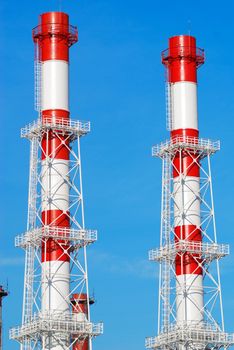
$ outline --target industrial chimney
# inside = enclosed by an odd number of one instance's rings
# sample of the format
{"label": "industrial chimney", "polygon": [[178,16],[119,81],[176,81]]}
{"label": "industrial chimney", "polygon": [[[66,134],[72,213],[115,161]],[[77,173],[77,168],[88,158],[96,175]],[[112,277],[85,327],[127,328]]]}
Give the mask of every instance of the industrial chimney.
{"label": "industrial chimney", "polygon": [[82,306],[84,302],[84,294],[89,301],[89,293],[87,258],[87,247],[97,240],[97,231],[87,229],[85,225],[83,188],[82,182],[80,139],[90,131],[90,123],[71,119],[69,105],[69,48],[78,41],[77,28],[69,24],[69,16],[62,12],[49,12],[42,14],[39,18],[39,25],[33,29],[33,38],[35,45],[35,100],[39,118],[21,130],[21,137],[26,138],[30,141],[30,165],[29,184],[28,225],[26,233],[16,237],[16,246],[25,249],[25,269],[22,326],[10,330],[10,337],[21,343],[21,349],[65,350],[78,349],[85,349],[92,350],[92,339],[103,332],[103,323],[91,323],[89,302],[85,305],[85,317],[73,317],[77,312],[72,295],[76,296],[76,305]]}
{"label": "industrial chimney", "polygon": [[169,48],[162,53],[162,62],[166,68],[167,127],[170,132],[170,140],[153,147],[153,156],[158,157],[162,160],[163,167],[162,176],[162,202],[160,248],[149,251],[149,260],[160,262],[158,313],[158,336],[146,339],[146,349],[177,349],[182,350],[189,349],[204,350],[226,348],[234,344],[234,335],[225,333],[220,277],[219,260],[229,254],[229,246],[225,244],[218,244],[215,220],[210,157],[220,149],[220,141],[213,141],[199,137],[197,105],[197,70],[204,62],[204,50],[197,48],[195,38],[189,35],[182,35],[169,38]]}

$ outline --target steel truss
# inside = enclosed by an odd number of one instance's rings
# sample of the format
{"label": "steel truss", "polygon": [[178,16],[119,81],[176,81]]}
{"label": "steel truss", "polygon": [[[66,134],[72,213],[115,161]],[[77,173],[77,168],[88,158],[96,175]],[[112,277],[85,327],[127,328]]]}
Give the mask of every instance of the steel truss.
{"label": "steel truss", "polygon": [[[160,248],[149,251],[149,260],[160,262],[159,279],[158,322],[158,336],[146,338],[146,348],[175,350],[179,349],[204,350],[226,348],[234,344],[234,334],[225,334],[219,263],[220,259],[229,254],[229,246],[225,244],[218,244],[217,240],[212,183],[210,156],[220,149],[220,143],[194,137],[187,137],[179,136],[153,147],[152,152],[153,156],[161,158],[163,163],[162,174],[162,196],[161,219]],[[175,257],[180,256],[182,261],[184,254],[192,256],[196,261],[203,272],[204,294],[204,306],[202,312],[205,320],[201,323],[192,322],[176,323],[176,291],[183,294],[187,299],[186,285],[180,285],[175,272]],[[186,149],[186,154],[194,161],[182,172],[177,169],[179,176],[179,183],[176,188],[180,193],[187,189],[193,193],[190,203],[184,203],[183,211],[178,215],[181,219],[181,225],[188,209],[199,196],[201,208],[201,230],[203,239],[202,243],[186,240],[175,239],[173,213],[175,207],[181,207],[176,201],[176,195],[173,185],[172,171],[175,163],[175,156],[182,158]],[[189,169],[195,163],[200,167],[200,194],[194,192],[184,180]]]}
{"label": "steel truss", "polygon": [[[88,313],[88,321],[78,321],[72,310],[71,296],[75,293],[79,296],[82,292],[87,294],[87,300],[90,300],[88,281],[87,247],[97,240],[97,231],[86,229],[85,224],[82,182],[80,139],[90,131],[90,122],[73,121],[61,118],[57,119],[48,117],[30,124],[21,130],[21,137],[29,139],[30,143],[30,165],[27,232],[16,237],[15,246],[25,250],[25,267],[22,326],[10,329],[10,338],[18,341],[21,345],[21,350],[48,349],[48,337],[52,343],[57,344],[64,350],[70,350],[76,341],[82,342],[89,338],[89,348],[92,349],[92,338],[97,336],[103,332],[103,323],[92,324],[90,320],[90,313],[89,302],[87,303]],[[47,154],[46,161],[48,165],[47,171],[56,171],[60,177],[61,185],[65,183],[69,185],[69,206],[68,210],[71,227],[58,227],[51,225],[44,226],[41,218],[42,188],[43,169],[41,165],[41,155],[43,151],[41,144],[42,139],[49,139],[51,133],[67,147],[70,154],[68,174],[59,173],[58,167],[54,167],[53,157]],[[52,239],[59,245],[62,252],[60,258],[64,254],[69,255],[70,261],[70,293],[63,298],[70,304],[70,315],[52,311],[42,312],[41,307],[42,290],[41,247],[46,247],[47,242]],[[48,273],[47,280],[50,286],[52,281]],[[53,203],[53,198],[48,196],[47,200]],[[51,269],[55,262],[51,261]],[[61,210],[56,203],[58,211]],[[79,304],[79,298],[76,303]]]}

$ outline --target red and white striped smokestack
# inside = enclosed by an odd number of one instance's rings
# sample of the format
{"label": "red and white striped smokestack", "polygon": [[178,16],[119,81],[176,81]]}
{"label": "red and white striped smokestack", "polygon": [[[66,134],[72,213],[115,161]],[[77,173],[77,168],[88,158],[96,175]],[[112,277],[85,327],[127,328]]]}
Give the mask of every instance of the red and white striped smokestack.
{"label": "red and white striped smokestack", "polygon": [[[71,301],[72,305],[72,310],[73,316],[75,320],[80,322],[84,322],[88,320],[88,305],[87,294],[85,293],[80,293],[78,294],[73,294]],[[72,348],[74,350],[89,350],[89,340],[90,339],[86,338],[84,339],[80,339],[75,341]],[[89,305],[90,305],[94,303],[94,299],[89,299]]]}
{"label": "red and white striped smokestack", "polygon": [[[42,123],[58,122],[62,119],[69,120],[69,47],[78,40],[77,32],[75,36],[70,34],[69,19],[67,14],[60,12],[49,12],[41,15],[39,26],[33,32],[33,39],[37,43],[39,52],[39,58],[41,62],[41,113]],[[52,131],[48,135],[46,132],[41,142],[42,182],[42,225],[47,226],[65,227],[70,228],[69,211],[69,182],[64,180],[68,179],[69,169],[69,155],[70,151],[68,146],[69,140],[61,134],[60,136]],[[69,308],[70,260],[69,255],[64,252],[65,246],[61,247],[60,242],[54,241],[51,237],[46,243],[42,243],[42,313],[52,314],[56,313],[65,315],[69,313]],[[49,348],[55,350],[61,350],[62,346],[50,339],[50,343]]]}
{"label": "red and white striped smokestack", "polygon": [[[162,54],[162,61],[167,67],[170,101],[171,125],[171,139],[173,143],[180,138],[192,138],[196,143],[199,133],[198,126],[197,103],[197,69],[204,61],[204,56],[202,56],[196,46],[196,39],[188,35],[173,36],[169,40],[169,49]],[[175,242],[182,240],[202,242],[201,226],[200,200],[199,196],[200,190],[200,168],[197,153],[185,150],[181,152],[178,151],[173,160],[173,196],[175,204],[174,207],[174,228]],[[200,323],[203,319],[203,276],[202,269],[199,265],[200,262],[195,255],[186,253],[177,255],[175,262],[177,293],[176,301],[177,305],[177,323],[185,322],[190,323]]]}

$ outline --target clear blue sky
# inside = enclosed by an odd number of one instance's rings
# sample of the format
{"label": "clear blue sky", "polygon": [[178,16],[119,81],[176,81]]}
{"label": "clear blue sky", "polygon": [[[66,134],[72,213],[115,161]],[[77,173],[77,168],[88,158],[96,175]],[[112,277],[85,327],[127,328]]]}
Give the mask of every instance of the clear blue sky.
{"label": "clear blue sky", "polygon": [[105,334],[94,342],[94,350],[140,350],[144,348],[144,337],[156,334],[157,278],[156,266],[147,261],[147,251],[159,244],[161,173],[161,162],[151,158],[151,145],[168,137],[165,126],[164,70],[160,62],[160,52],[167,47],[168,36],[191,33],[197,37],[198,45],[206,50],[206,62],[199,72],[199,121],[201,136],[222,140],[222,151],[213,158],[214,190],[219,241],[231,243],[232,255],[221,264],[226,325],[228,330],[234,330],[234,286],[231,282],[234,274],[233,200],[234,192],[233,181],[234,163],[232,159],[234,115],[233,99],[234,81],[233,59],[234,55],[233,35],[234,31],[233,16],[233,1],[169,1],[97,0],[29,1],[1,0],[0,7],[0,63],[1,71],[0,78],[1,126],[0,149],[1,168],[0,177],[1,210],[0,281],[4,283],[9,280],[10,297],[4,301],[4,350],[20,349],[17,344],[8,340],[8,328],[20,323],[23,285],[23,251],[14,248],[14,237],[26,229],[29,152],[29,143],[19,137],[20,128],[36,118],[36,113],[33,109],[33,45],[31,37],[31,29],[38,24],[38,15],[43,12],[61,9],[70,14],[71,23],[79,27],[79,43],[71,49],[71,111],[73,119],[79,118],[92,121],[92,133],[82,141],[82,146],[85,202],[87,227],[98,228],[100,240],[89,250],[90,286],[95,292],[97,303],[92,308],[92,319],[105,321]]}

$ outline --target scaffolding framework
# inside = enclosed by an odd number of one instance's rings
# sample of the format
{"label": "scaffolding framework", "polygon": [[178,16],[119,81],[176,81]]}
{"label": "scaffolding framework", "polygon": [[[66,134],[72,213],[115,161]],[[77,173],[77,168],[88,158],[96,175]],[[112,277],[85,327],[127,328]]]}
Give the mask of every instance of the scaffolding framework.
{"label": "scaffolding framework", "polygon": [[[25,252],[25,269],[22,326],[10,329],[10,338],[16,340],[21,344],[21,350],[48,349],[48,340],[54,344],[58,344],[63,350],[70,350],[77,341],[89,340],[89,349],[92,350],[92,338],[103,333],[103,324],[90,322],[90,315],[89,302],[87,303],[88,313],[87,321],[79,321],[72,312],[72,304],[71,300],[74,293],[81,295],[84,291],[87,295],[87,300],[90,299],[88,281],[87,247],[97,240],[97,230],[86,229],[85,224],[82,182],[80,138],[90,132],[90,122],[73,121],[61,118],[57,119],[49,117],[43,120],[39,119],[21,130],[21,137],[30,140],[30,164],[27,231],[15,238],[15,246],[22,248]],[[65,183],[69,185],[69,219],[71,224],[69,228],[42,224],[42,208],[43,184],[42,177],[44,176],[41,157],[43,151],[42,144],[42,139],[49,139],[52,134],[68,148],[70,156],[68,174],[60,173],[58,167],[54,167],[53,155],[45,156],[48,166],[46,171],[50,172],[55,171],[59,177],[58,183]],[[69,304],[70,314],[60,313],[59,308],[50,312],[41,310],[42,288],[42,263],[41,258],[42,246],[44,250],[52,239],[61,249],[61,255],[69,255],[70,263],[70,292],[63,299]],[[49,286],[52,282],[49,273],[45,277]],[[47,201],[51,203],[54,199],[47,190],[48,196]],[[52,271],[55,261],[50,262]]]}
{"label": "scaffolding framework", "polygon": [[[160,263],[159,277],[158,320],[158,335],[154,337],[147,337],[145,345],[147,349],[175,350],[180,349],[198,350],[226,349],[234,344],[234,334],[227,334],[224,329],[224,320],[220,277],[219,260],[229,254],[229,246],[225,244],[217,244],[217,238],[212,183],[211,164],[210,157],[220,149],[220,142],[184,136],[177,136],[152,148],[152,156],[162,159],[162,195],[161,218],[160,247],[149,251],[149,260]],[[202,242],[187,240],[176,236],[174,229],[174,208],[182,208],[177,202],[178,198],[176,191],[183,193],[189,185],[185,180],[188,168],[181,171],[175,168],[174,157],[181,157],[186,153],[200,168],[200,190],[199,194],[189,187],[191,195],[188,203],[184,203],[182,211],[177,214],[181,221],[198,196],[201,207],[201,224]],[[176,292],[186,297],[188,291],[184,289],[186,285],[180,285],[175,269],[175,261],[176,257],[182,261],[185,255],[194,259],[203,272],[204,294],[204,307],[201,311],[204,316],[204,321],[198,322],[185,321],[181,323],[176,322]],[[173,191],[173,170],[178,171],[179,179]],[[187,166],[192,167],[193,163]],[[200,305],[195,305],[198,309]]]}

